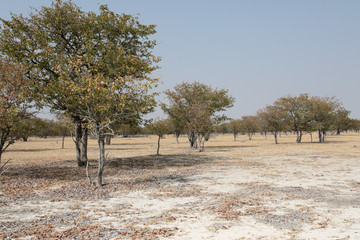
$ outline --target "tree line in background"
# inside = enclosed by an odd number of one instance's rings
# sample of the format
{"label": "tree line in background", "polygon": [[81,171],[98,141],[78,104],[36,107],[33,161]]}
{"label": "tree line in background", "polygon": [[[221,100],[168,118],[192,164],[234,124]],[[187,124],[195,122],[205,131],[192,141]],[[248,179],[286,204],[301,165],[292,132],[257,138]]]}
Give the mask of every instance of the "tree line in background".
{"label": "tree line in background", "polygon": [[[235,142],[238,134],[247,134],[250,140],[256,132],[274,134],[276,144],[280,132],[296,132],[297,142],[301,142],[303,134],[317,131],[320,142],[325,142],[326,132],[333,131],[359,130],[359,121],[349,118],[350,111],[346,110],[336,98],[314,97],[304,94],[294,97],[282,97],[259,111],[256,116],[244,116],[238,120],[231,120],[220,113],[233,106],[235,99],[224,89],[215,89],[199,82],[178,84],[171,90],[164,91],[169,103],[158,104],[169,118],[149,122],[144,119],[144,115],[153,111],[156,105],[155,96],[150,90],[157,85],[158,79],[151,76],[152,72],[158,68],[159,57],[153,55],[152,51],[156,44],[151,38],[156,32],[154,25],[142,25],[137,18],[130,15],[113,13],[104,5],[100,6],[99,13],[83,11],[71,1],[56,0],[50,7],[44,7],[31,13],[28,17],[12,14],[10,20],[1,19],[0,42],[0,174],[5,171],[6,163],[1,162],[2,153],[17,140],[26,140],[30,136],[46,137],[53,136],[72,136],[75,143],[77,166],[86,167],[88,179],[92,182],[88,169],[87,149],[88,135],[97,139],[99,153],[97,179],[97,186],[102,187],[102,176],[106,160],[105,147],[114,135],[154,134],[158,136],[157,154],[159,154],[161,138],[166,134],[175,134],[176,142],[181,134],[187,135],[190,147],[203,151],[205,143],[213,132],[233,133]],[[48,107],[60,117],[55,121],[35,118],[36,110]]]}

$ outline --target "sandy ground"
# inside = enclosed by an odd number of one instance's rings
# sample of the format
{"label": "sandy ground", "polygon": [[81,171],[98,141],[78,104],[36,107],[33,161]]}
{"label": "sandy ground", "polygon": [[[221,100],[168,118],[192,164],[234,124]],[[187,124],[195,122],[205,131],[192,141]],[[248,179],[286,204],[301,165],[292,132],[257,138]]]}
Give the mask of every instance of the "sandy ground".
{"label": "sandy ground", "polygon": [[[106,185],[101,190],[86,182],[84,169],[76,168],[74,146],[71,139],[66,139],[65,149],[61,149],[61,139],[32,139],[28,142],[20,142],[14,145],[4,155],[4,160],[11,159],[11,168],[0,180],[0,239],[217,239],[360,239],[360,134],[351,133],[340,136],[329,136],[326,144],[311,143],[308,135],[304,137],[304,143],[296,144],[294,135],[282,136],[278,145],[273,144],[273,138],[257,135],[250,141],[244,136],[239,136],[235,143],[231,135],[213,136],[205,146],[205,152],[199,153],[189,148],[185,136],[178,145],[171,135],[161,141],[160,156],[153,155],[156,151],[157,137],[116,138],[108,148],[110,161],[106,167],[104,181]],[[96,171],[96,141],[90,140],[89,149],[93,176]]]}

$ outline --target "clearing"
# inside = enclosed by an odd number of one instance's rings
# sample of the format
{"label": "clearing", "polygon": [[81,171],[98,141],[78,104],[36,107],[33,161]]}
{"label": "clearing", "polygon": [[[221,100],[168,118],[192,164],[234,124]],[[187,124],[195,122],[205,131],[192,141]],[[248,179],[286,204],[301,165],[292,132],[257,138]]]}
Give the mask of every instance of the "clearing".
{"label": "clearing", "polygon": [[[104,177],[105,186],[101,189],[88,185],[84,169],[76,168],[74,144],[70,138],[66,139],[65,149],[61,149],[61,138],[42,139],[33,138],[26,142],[15,143],[3,156],[3,160],[11,159],[11,169],[0,178],[0,239],[44,239],[48,238],[75,239],[360,239],[360,134],[350,133],[342,136],[329,136],[325,144],[311,143],[308,135],[304,137],[304,143],[296,144],[294,135],[282,136],[279,140],[280,144],[275,145],[271,136],[256,135],[251,142],[241,135],[235,143],[231,135],[220,135],[212,137],[205,145],[205,152],[199,153],[189,148],[186,137],[181,138],[177,145],[174,137],[168,136],[161,141],[160,156],[156,156],[157,137],[115,138],[107,148],[111,160],[105,168]],[[97,151],[95,140],[89,140],[89,155],[92,174],[95,175]]]}

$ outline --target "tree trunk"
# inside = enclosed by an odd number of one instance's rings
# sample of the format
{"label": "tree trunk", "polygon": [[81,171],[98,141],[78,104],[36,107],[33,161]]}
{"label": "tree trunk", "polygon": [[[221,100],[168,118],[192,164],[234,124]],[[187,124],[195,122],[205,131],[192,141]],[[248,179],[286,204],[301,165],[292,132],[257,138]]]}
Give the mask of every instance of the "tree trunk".
{"label": "tree trunk", "polygon": [[298,131],[297,132],[297,138],[296,142],[299,143],[301,143],[302,137],[302,131],[300,130]]}
{"label": "tree trunk", "polygon": [[188,139],[190,143],[190,147],[192,148],[196,148],[196,136],[194,132],[192,132],[188,134]]}
{"label": "tree trunk", "polygon": [[62,139],[62,149],[64,149],[64,144],[65,136],[63,134]]}
{"label": "tree trunk", "polygon": [[[3,152],[1,148],[0,150],[0,171],[2,168],[1,162],[2,160],[2,154]],[[0,172],[1,174],[1,170]]]}
{"label": "tree trunk", "polygon": [[336,135],[340,135],[341,132],[339,128],[338,127],[336,134]]}
{"label": "tree trunk", "polygon": [[237,135],[238,134],[234,133],[234,141],[236,142]]}
{"label": "tree trunk", "polygon": [[325,141],[326,131],[323,131],[322,136],[322,142],[325,143]]}
{"label": "tree trunk", "polygon": [[77,162],[79,167],[83,166],[83,162],[81,160],[81,153],[80,146],[82,131],[81,132],[82,125],[81,127],[81,122],[76,122],[75,125],[75,140],[76,154]]}
{"label": "tree trunk", "polygon": [[88,137],[88,128],[83,126],[82,129],[82,133],[80,146],[81,156],[81,162],[84,164],[81,166],[86,166],[88,160],[87,155]]}
{"label": "tree trunk", "polygon": [[278,140],[277,136],[278,136],[277,132],[275,131],[274,133],[275,143],[278,144]]}
{"label": "tree trunk", "polygon": [[112,136],[110,135],[106,135],[105,142],[106,145],[111,145],[111,140]]}
{"label": "tree trunk", "polygon": [[318,130],[318,133],[319,143],[323,142],[322,141],[322,135],[321,130]]}
{"label": "tree trunk", "polygon": [[105,161],[105,138],[102,132],[98,130],[97,129],[98,135],[98,147],[99,153],[98,168],[97,181],[97,185],[98,187],[102,187],[102,178],[104,169]]}
{"label": "tree trunk", "polygon": [[5,146],[6,142],[7,141],[10,134],[10,128],[6,128],[8,129],[5,129],[1,131],[0,142],[0,168],[1,166],[1,157],[3,153],[9,145]]}
{"label": "tree trunk", "polygon": [[311,144],[313,141],[312,132],[309,133],[311,140]]}
{"label": "tree trunk", "polygon": [[176,143],[179,144],[179,139],[180,133],[179,132],[175,132]]}
{"label": "tree trunk", "polygon": [[157,151],[157,155],[159,155],[160,144],[160,140],[161,138],[162,137],[158,136],[158,140]]}
{"label": "tree trunk", "polygon": [[198,151],[201,152],[203,151],[202,146],[202,139],[203,137],[202,136],[198,136]]}
{"label": "tree trunk", "polygon": [[252,140],[252,134],[250,133],[248,133],[248,136],[249,140]]}

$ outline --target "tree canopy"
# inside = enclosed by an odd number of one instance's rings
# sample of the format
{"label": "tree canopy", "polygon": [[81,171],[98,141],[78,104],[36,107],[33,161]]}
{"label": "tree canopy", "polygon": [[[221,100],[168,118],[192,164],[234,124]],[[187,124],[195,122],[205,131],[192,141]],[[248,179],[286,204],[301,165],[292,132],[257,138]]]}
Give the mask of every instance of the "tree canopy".
{"label": "tree canopy", "polygon": [[161,107],[173,122],[177,122],[179,125],[184,126],[187,132],[191,146],[193,147],[198,140],[199,142],[199,151],[203,150],[201,146],[205,137],[212,129],[214,123],[217,123],[227,118],[223,115],[216,115],[217,113],[233,106],[234,98],[228,95],[228,90],[222,89],[214,89],[207,85],[198,82],[190,83],[185,82],[175,86],[173,90],[164,91],[169,101],[169,104],[162,103]]}
{"label": "tree canopy", "polygon": [[[106,5],[101,5],[99,14],[83,11],[71,1],[63,1],[57,0],[49,7],[44,7],[31,13],[29,17],[12,14],[10,20],[1,19],[2,23],[0,34],[1,39],[0,46],[0,51],[12,61],[21,63],[24,67],[28,78],[32,80],[31,92],[36,94],[37,103],[41,106],[48,106],[54,111],[62,111],[77,123],[77,135],[86,135],[87,131],[80,130],[87,127],[86,123],[88,119],[83,117],[83,113],[89,110],[90,103],[96,100],[103,101],[109,101],[107,94],[109,90],[114,92],[116,87],[117,94],[122,94],[121,85],[127,83],[124,89],[137,85],[142,87],[144,94],[155,81],[148,75],[157,68],[156,64],[160,59],[152,54],[152,50],[156,44],[156,40],[151,40],[150,36],[156,32],[154,25],[142,25],[137,18],[126,14],[118,14],[110,11]],[[77,136],[77,142],[80,143],[81,136]],[[129,104],[124,111],[130,111]],[[124,95],[123,100],[129,97]],[[89,82],[91,87],[86,87]],[[78,162],[81,166],[80,158]]]}

